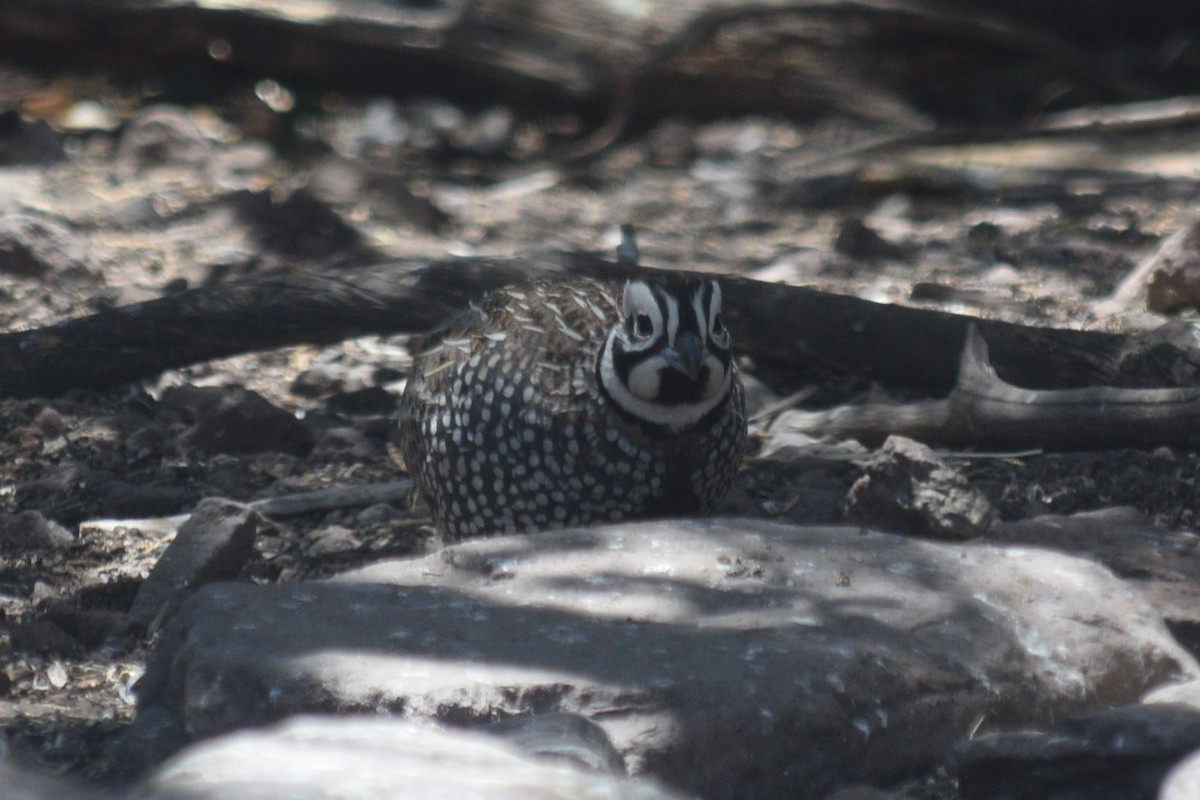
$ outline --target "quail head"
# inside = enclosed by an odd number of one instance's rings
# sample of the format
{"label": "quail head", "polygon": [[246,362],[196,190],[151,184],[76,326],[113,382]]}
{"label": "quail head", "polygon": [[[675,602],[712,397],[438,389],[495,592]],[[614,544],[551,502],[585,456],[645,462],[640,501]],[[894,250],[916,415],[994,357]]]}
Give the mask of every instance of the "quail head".
{"label": "quail head", "polygon": [[497,290],[431,335],[418,353],[401,405],[401,440],[404,459],[439,528],[449,540],[486,533],[531,531],[626,518],[694,514],[712,511],[730,487],[741,464],[746,438],[743,388],[721,313],[721,290],[717,281],[669,278],[612,284],[580,279]]}

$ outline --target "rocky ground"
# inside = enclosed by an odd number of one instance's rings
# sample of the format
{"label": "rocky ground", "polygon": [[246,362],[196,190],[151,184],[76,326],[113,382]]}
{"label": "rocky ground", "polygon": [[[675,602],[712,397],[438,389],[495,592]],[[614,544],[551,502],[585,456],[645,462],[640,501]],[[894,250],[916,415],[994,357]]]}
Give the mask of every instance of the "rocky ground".
{"label": "rocky ground", "polygon": [[[797,283],[868,298],[1035,324],[1122,331],[1146,331],[1167,319],[1139,308],[1101,314],[1096,306],[1164,237],[1195,219],[1198,156],[1185,130],[1121,138],[1123,165],[1067,163],[1057,144],[885,151],[868,160],[878,168],[814,177],[817,159],[888,137],[888,129],[848,120],[807,124],[754,118],[698,123],[665,120],[636,130],[594,159],[567,163],[554,159],[556,145],[583,132],[584,122],[569,116],[522,116],[507,108],[460,108],[437,98],[399,101],[316,93],[298,96],[271,82],[183,107],[156,88],[9,73],[8,110],[0,113],[0,326],[13,331],[246,275],[333,265],[352,270],[356,259],[516,254],[545,249],[611,250],[619,221],[636,222],[645,263]],[[117,743],[129,725],[152,643],[127,612],[185,515],[206,497],[249,502],[325,488],[384,484],[404,476],[390,419],[409,361],[406,338],[372,336],[321,348],[301,346],[192,366],[119,391],[0,401],[0,721],[6,752],[41,771],[100,779],[113,776]],[[1123,581],[1089,576],[1109,598],[1136,584],[1186,647],[1198,644],[1200,609],[1193,595],[1198,456],[1181,448],[1098,452],[938,453],[945,470],[993,514],[965,533],[1000,547],[1039,544],[1102,561]],[[424,510],[391,496],[379,501],[264,516],[250,548],[233,567],[245,586],[291,584],[441,548]],[[722,512],[792,525],[851,524],[846,499],[873,455],[851,443],[819,444],[776,436],[771,427],[779,399],[803,386],[802,376],[761,375],[748,363],[756,447]],[[1129,631],[1128,651],[1171,662],[1142,676],[1149,683],[1194,669],[1168,639]],[[916,763],[902,796],[956,797],[955,780],[934,764]],[[1100,700],[1103,677],[1088,676],[1087,690],[1059,711],[1133,702],[1139,692]],[[802,401],[812,407],[879,389],[853,383],[819,387]],[[871,776],[851,775],[814,784],[829,788]],[[623,754],[651,752],[616,736]]]}

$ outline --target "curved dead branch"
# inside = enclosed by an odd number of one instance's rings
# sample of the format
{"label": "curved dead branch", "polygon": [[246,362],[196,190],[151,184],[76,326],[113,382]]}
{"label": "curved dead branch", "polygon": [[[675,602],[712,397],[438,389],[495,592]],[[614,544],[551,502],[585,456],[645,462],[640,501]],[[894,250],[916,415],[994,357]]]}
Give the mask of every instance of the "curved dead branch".
{"label": "curved dead branch", "polygon": [[1200,386],[1150,389],[1129,389],[1104,386],[1056,390],[1024,389],[1002,381],[989,361],[987,343],[973,324],[965,340],[957,386],[946,399],[897,405],[844,406],[821,412],[792,412],[780,418],[775,428],[832,438],[855,439],[871,446],[880,443],[890,434],[899,434],[931,444],[949,447],[1039,448],[1058,451],[1161,446],[1192,447],[1200,445]]}

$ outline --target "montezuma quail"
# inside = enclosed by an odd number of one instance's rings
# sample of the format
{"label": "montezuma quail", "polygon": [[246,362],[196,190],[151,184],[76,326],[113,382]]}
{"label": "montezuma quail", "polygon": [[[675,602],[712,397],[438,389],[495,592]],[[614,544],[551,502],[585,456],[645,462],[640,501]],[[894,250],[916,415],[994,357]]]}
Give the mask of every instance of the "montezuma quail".
{"label": "montezuma quail", "polygon": [[727,492],[740,466],[746,437],[743,389],[721,314],[721,290],[714,280],[669,280],[610,285],[588,280],[537,284],[495,292],[430,336],[419,353],[401,404],[401,437],[404,459],[439,528],[451,540],[483,533],[528,531],[625,518],[709,512]]}

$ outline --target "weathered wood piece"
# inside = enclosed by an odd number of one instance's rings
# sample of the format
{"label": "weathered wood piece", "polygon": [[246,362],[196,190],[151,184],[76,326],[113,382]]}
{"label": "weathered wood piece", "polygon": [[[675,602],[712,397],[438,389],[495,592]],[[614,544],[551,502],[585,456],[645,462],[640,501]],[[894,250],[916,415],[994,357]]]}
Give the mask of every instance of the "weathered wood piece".
{"label": "weathered wood piece", "polygon": [[[362,507],[378,503],[389,503],[401,507],[408,498],[412,484],[411,480],[403,479],[385,483],[337,486],[263,498],[244,503],[248,507],[266,518],[279,518],[341,509]],[[91,519],[80,522],[78,527],[81,533],[111,532],[120,528],[135,529],[165,537],[174,536],[179,527],[190,518],[190,513],[165,517],[113,519]]]}
{"label": "weathered wood piece", "polygon": [[892,434],[900,434],[929,444],[953,447],[1043,448],[1049,450],[1099,450],[1119,447],[1200,446],[1200,386],[1152,389],[1125,389],[1103,386],[1061,390],[1037,390],[1020,388],[1001,381],[989,361],[987,344],[975,326],[971,326],[965,343],[957,386],[946,399],[898,405],[843,406],[826,411],[789,413],[779,421],[785,430],[835,438],[852,438],[873,446]]}
{"label": "weathered wood piece", "polygon": [[1086,2],[1070,2],[1053,12],[1014,0],[960,5],[922,0],[769,0],[741,4],[726,0],[651,0],[635,4],[617,3],[480,0],[398,3],[384,0],[268,2],[257,0],[10,0],[0,5],[0,46],[9,58],[62,65],[64,58],[160,75],[165,64],[218,76],[240,72],[372,90],[446,92],[492,99],[556,100],[651,113],[756,111],[783,115],[830,110],[924,127],[919,102],[960,119],[1006,106],[1014,118],[1042,102],[1039,93],[1051,81],[1067,85],[1082,99],[1109,100],[1152,95],[1161,71],[1146,69],[1129,76],[1140,60],[1128,57],[1120,74],[1103,48],[1145,48],[1148,63],[1157,43],[1197,20],[1193,8],[1173,0],[1128,9],[1140,26],[1080,26],[1077,19],[1096,15]]}
{"label": "weathered wood piece", "polygon": [[409,497],[412,486],[412,480],[405,479],[379,484],[340,486],[259,499],[246,504],[267,518],[277,518],[345,508],[362,507],[379,503],[389,503],[402,508]]}
{"label": "weathered wood piece", "polygon": [[1107,333],[1031,327],[939,311],[880,303],[798,287],[730,277],[723,280],[724,313],[734,335],[735,348],[758,363],[782,367],[801,378],[809,373],[855,375],[886,386],[917,389],[935,397],[946,394],[955,386],[960,358],[969,326],[977,324],[992,345],[998,370],[1008,381],[1047,389],[1113,382],[1127,337]]}
{"label": "weathered wood piece", "polygon": [[1193,220],[1162,240],[1154,251],[1147,256],[1122,280],[1108,297],[1094,304],[1093,309],[1097,315],[1116,314],[1145,307],[1160,313],[1170,313],[1200,305],[1200,282],[1197,278],[1200,273],[1200,220]]}
{"label": "weathered wood piece", "polygon": [[232,282],[109,310],[44,328],[0,335],[0,396],[58,395],[71,388],[104,389],[155,375],[164,370],[245,352],[303,343],[325,344],[368,333],[422,332],[487,289],[524,279],[521,265],[479,260],[424,264],[386,263],[349,272],[283,274]]}
{"label": "weathered wood piece", "polygon": [[[73,388],[101,390],[157,375],[164,370],[241,353],[292,345],[329,343],[360,334],[422,333],[488,290],[504,284],[571,275],[621,279],[631,270],[590,253],[536,255],[518,260],[459,259],[436,262],[390,262],[337,273],[285,274],[237,281],[105,311],[44,328],[0,334],[0,397],[54,396]],[[975,323],[990,343],[998,372],[1004,380],[1040,389],[1112,383],[1129,365],[1120,363],[1129,339],[1106,333],[1036,328],[928,310],[889,305],[797,287],[728,276],[723,280],[727,318],[740,354],[794,376],[797,382],[833,373],[859,376],[885,385],[917,389],[936,397],[954,387],[968,326]]]}

